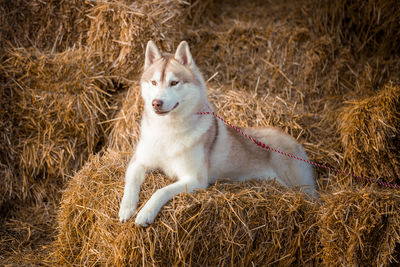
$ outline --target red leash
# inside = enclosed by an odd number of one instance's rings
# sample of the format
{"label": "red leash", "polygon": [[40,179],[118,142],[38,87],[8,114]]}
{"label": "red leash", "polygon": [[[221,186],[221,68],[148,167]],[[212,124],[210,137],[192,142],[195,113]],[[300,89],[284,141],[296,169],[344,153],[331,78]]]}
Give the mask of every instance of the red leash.
{"label": "red leash", "polygon": [[204,115],[212,115],[214,116],[232,128],[245,137],[251,140],[258,146],[264,149],[275,152],[294,159],[305,162],[311,165],[321,168],[327,169],[333,172],[338,173],[364,180],[364,181],[374,183],[391,188],[400,189],[400,186],[397,184],[388,183],[384,181],[368,177],[358,176],[354,174],[340,170],[309,160],[298,157],[289,153],[284,152],[274,148],[266,145],[260,141],[257,140],[251,136],[248,135],[235,126],[218,115],[214,112],[198,112],[195,114]]}

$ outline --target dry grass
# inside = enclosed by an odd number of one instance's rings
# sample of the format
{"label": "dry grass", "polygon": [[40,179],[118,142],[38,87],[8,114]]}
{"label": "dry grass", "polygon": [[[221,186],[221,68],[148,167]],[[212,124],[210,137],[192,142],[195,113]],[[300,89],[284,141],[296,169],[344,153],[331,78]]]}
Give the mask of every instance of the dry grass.
{"label": "dry grass", "polygon": [[[398,261],[396,246],[399,242],[397,208],[400,203],[397,194],[389,188],[383,192],[381,188],[345,189],[322,193],[322,201],[311,202],[295,190],[288,190],[273,182],[219,183],[205,190],[189,195],[183,194],[175,198],[163,208],[153,225],[145,229],[135,226],[132,220],[125,224],[119,223],[117,214],[122,193],[125,168],[138,137],[139,122],[142,105],[138,87],[134,87],[128,92],[111,134],[110,143],[114,148],[102,155],[95,155],[74,178],[64,193],[58,220],[60,233],[55,244],[54,261],[58,264],[91,265],[95,264],[125,266],[134,264],[151,265],[185,264],[198,266],[211,265],[244,265],[293,264],[298,265],[323,263],[329,265],[337,263],[344,264],[363,264],[370,262],[388,264]],[[209,88],[211,100],[224,117],[240,126],[273,125],[280,126],[293,134],[298,132],[300,140],[307,139],[307,131],[301,127],[301,123],[308,120],[306,115],[300,116],[295,114],[305,114],[303,105],[280,101],[276,96],[258,97],[254,92],[230,90],[223,88]],[[173,181],[159,173],[151,173],[142,187],[139,205],[144,204],[156,190]]]}
{"label": "dry grass", "polygon": [[[8,58],[1,67],[7,81],[4,85],[8,93],[8,101],[13,104],[9,111],[12,115],[12,130],[7,134],[11,145],[5,148],[14,158],[11,181],[2,181],[1,191],[2,201],[16,198],[22,200],[31,198],[39,202],[46,197],[47,193],[57,189],[64,177],[81,166],[86,158],[97,151],[97,146],[107,132],[107,125],[98,122],[107,121],[116,108],[110,99],[114,89],[111,79],[103,75],[105,71],[88,60],[88,55],[82,50],[73,50],[55,54],[45,54],[32,49],[25,49],[21,48],[8,51]],[[75,71],[80,68],[80,72]]]}
{"label": "dry grass", "polygon": [[[49,257],[49,251],[51,247],[51,243],[54,239],[54,232],[57,217],[56,216],[59,201],[49,201],[40,205],[19,205],[8,212],[7,217],[0,217],[0,248],[1,252],[0,259],[0,264],[7,266],[8,263],[11,266],[41,266],[46,265],[50,266],[52,262],[45,259]],[[59,198],[55,196],[47,196],[50,198]],[[50,191],[49,195],[53,194]]]}
{"label": "dry grass", "polygon": [[152,39],[159,45],[165,49],[171,50],[176,42],[182,38],[182,30],[187,18],[191,18],[193,23],[204,12],[204,8],[210,1],[199,2],[192,5],[190,1],[160,1],[156,0],[126,1],[89,1],[93,5],[88,11],[88,17],[90,21],[86,46],[90,51],[96,51],[98,54],[102,63],[113,68],[118,75],[127,78],[137,78],[142,69],[142,57],[147,41]]}
{"label": "dry grass", "polygon": [[[197,266],[214,265],[257,265],[278,262],[285,264],[301,264],[312,262],[315,253],[316,233],[315,223],[316,215],[316,205],[294,190],[290,192],[274,182],[257,182],[226,184],[218,184],[194,194],[183,194],[175,198],[163,209],[155,223],[150,228],[142,228],[134,226],[133,222],[125,223],[118,222],[117,212],[123,189],[123,176],[128,159],[127,155],[117,151],[109,150],[103,156],[97,155],[91,158],[86,166],[77,174],[64,194],[59,219],[60,234],[56,243],[57,247],[55,256],[57,264],[90,265],[94,264],[123,266],[140,264],[145,266],[152,265],[188,264]],[[150,174],[142,187],[141,204],[148,200],[154,191],[172,182],[159,173]],[[279,239],[280,245],[275,245]]]}
{"label": "dry grass", "polygon": [[128,92],[123,96],[122,106],[119,112],[113,120],[113,124],[110,135],[108,138],[107,146],[122,152],[123,153],[132,153],[137,142],[140,132],[140,126],[141,113],[143,109],[143,101],[140,94],[140,86],[132,86]]}
{"label": "dry grass", "polygon": [[55,52],[61,52],[70,47],[78,45],[80,41],[84,41],[85,37],[85,32],[89,26],[87,18],[87,11],[90,6],[90,1],[80,0],[40,0],[36,0],[32,1],[28,0],[15,0],[11,1],[5,0],[0,0],[0,16],[1,20],[0,31],[0,38],[5,42],[1,42],[0,49],[10,45],[20,47],[28,47],[32,46],[41,50],[45,50]]}
{"label": "dry grass", "polygon": [[[237,183],[217,183],[206,190],[202,190],[192,194],[182,194],[176,197],[164,207],[152,227],[144,228],[135,226],[132,220],[127,223],[118,222],[118,209],[123,189],[123,178],[129,154],[109,149],[105,154],[91,157],[88,163],[75,177],[64,194],[59,219],[59,236],[54,245],[56,250],[53,256],[56,264],[79,265],[108,265],[125,266],[134,264],[151,265],[185,264],[198,266],[211,265],[246,265],[293,264],[298,265],[323,263],[327,265],[361,265],[366,264],[387,265],[399,261],[395,246],[400,242],[398,207],[400,202],[396,193],[389,189],[385,191],[368,188],[353,190],[347,189],[321,195],[321,202],[306,200],[303,195],[295,190],[288,190],[273,181]],[[151,173],[142,187],[139,206],[144,204],[156,190],[172,182],[172,181],[159,173]]]}
{"label": "dry grass", "polygon": [[[322,201],[310,202],[294,190],[287,190],[272,182],[253,182],[237,184],[218,184],[195,194],[178,196],[164,207],[153,226],[145,229],[117,222],[117,211],[122,192],[122,179],[127,160],[137,142],[142,101],[135,81],[141,72],[145,43],[153,38],[164,51],[172,51],[182,38],[188,40],[197,63],[209,81],[209,97],[222,116],[239,126],[278,126],[299,140],[313,160],[341,169],[399,183],[399,118],[400,50],[399,2],[394,0],[276,1],[104,1],[0,0],[0,38],[7,41],[1,43],[0,91],[0,174],[3,178],[0,191],[2,222],[0,246],[5,252],[0,260],[5,263],[113,265],[143,264],[166,265],[190,263],[194,265],[266,265],[270,264],[389,265],[400,261],[399,219],[396,212],[399,208],[398,195],[393,191],[356,182],[351,178],[316,169]],[[157,189],[172,181],[158,173],[149,174],[141,195],[141,204]],[[54,214],[64,182],[71,175],[72,179],[64,193],[58,218],[59,230],[57,241],[48,246],[54,236]],[[21,208],[22,199],[28,204],[35,200],[35,204]],[[44,260],[50,250],[54,250],[51,258]]]}
{"label": "dry grass", "polygon": [[[372,1],[350,0],[336,0],[334,1],[310,1],[308,7],[310,10],[310,21],[316,32],[324,34],[328,34],[336,39],[337,42],[343,45],[349,45],[354,53],[366,53],[370,55],[389,55],[400,52],[398,44],[400,40],[400,14],[398,11],[400,8],[400,3],[395,0],[376,0]],[[318,12],[312,12],[312,10],[318,10]]]}
{"label": "dry grass", "polygon": [[[131,79],[140,72],[141,57],[144,45],[150,37],[163,37],[156,41],[171,43],[180,32],[176,26],[187,17],[199,16],[202,5],[195,5],[182,1],[161,2],[157,1],[49,1],[19,1],[0,1],[0,36],[3,41],[0,46],[2,65],[0,69],[1,108],[0,113],[0,172],[2,176],[0,194],[0,213],[4,220],[3,234],[20,225],[18,220],[26,220],[23,213],[29,213],[33,210],[46,210],[46,206],[56,206],[60,196],[60,190],[73,173],[78,170],[89,155],[97,152],[103,147],[117,104],[122,99],[117,94],[131,84]],[[4,262],[10,261],[19,264],[29,257],[17,256],[26,254],[34,257],[35,253],[29,255],[29,249],[41,247],[35,243],[49,242],[54,238],[54,231],[45,241],[33,238],[28,232],[21,231],[22,235],[10,236],[5,234],[0,237],[1,246],[8,248]],[[39,228],[52,218],[46,216],[34,216],[29,222],[34,227]],[[54,229],[54,223],[49,223],[49,228]]]}
{"label": "dry grass", "polygon": [[379,190],[369,188],[361,189],[344,189],[333,193],[322,195],[322,201],[324,202],[318,214],[317,223],[317,227],[320,233],[320,239],[322,247],[320,257],[325,265],[334,266],[340,265],[343,266],[394,266],[399,263],[400,226],[400,216],[398,211],[400,207],[400,199],[397,192],[391,189]]}
{"label": "dry grass", "polygon": [[[141,70],[143,48],[148,39],[161,36],[158,42],[168,41],[167,44],[178,38],[180,21],[186,19],[188,12],[196,13],[197,8],[190,9],[190,4],[182,1],[161,2],[157,1],[126,2],[118,1],[77,1],[72,3],[53,1],[20,1],[14,6],[5,1],[1,7],[5,20],[0,31],[9,41],[3,49],[5,53],[2,59],[1,75],[4,80],[2,84],[2,93],[6,108],[2,114],[4,131],[2,146],[5,152],[2,156],[1,171],[5,177],[0,196],[0,207],[4,201],[19,199],[25,200],[31,196],[38,202],[44,198],[48,191],[57,190],[63,182],[63,178],[79,168],[87,157],[101,148],[118,101],[115,92],[126,88]],[[28,17],[28,21],[22,21],[24,16]],[[28,49],[22,46],[33,46]],[[13,17],[14,12],[19,14]],[[18,34],[12,35],[15,30]],[[179,26],[173,31],[174,26]]]}
{"label": "dry grass", "polygon": [[351,171],[366,176],[370,176],[387,181],[396,183],[400,183],[400,156],[398,151],[400,143],[400,135],[399,131],[400,119],[400,87],[388,84],[380,91],[374,95],[358,101],[351,101],[343,110],[340,114],[338,122],[339,126],[338,129],[344,149],[344,157],[348,167]]}

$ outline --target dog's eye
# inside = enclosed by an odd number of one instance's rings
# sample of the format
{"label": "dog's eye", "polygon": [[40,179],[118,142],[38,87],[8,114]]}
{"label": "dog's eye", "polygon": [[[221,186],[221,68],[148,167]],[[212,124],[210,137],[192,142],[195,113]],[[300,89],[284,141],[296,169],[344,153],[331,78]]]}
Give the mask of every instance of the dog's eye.
{"label": "dog's eye", "polygon": [[180,82],[178,81],[171,81],[170,84],[170,86],[175,86]]}
{"label": "dog's eye", "polygon": [[151,82],[153,86],[156,86],[157,84],[158,83],[154,80],[151,81]]}

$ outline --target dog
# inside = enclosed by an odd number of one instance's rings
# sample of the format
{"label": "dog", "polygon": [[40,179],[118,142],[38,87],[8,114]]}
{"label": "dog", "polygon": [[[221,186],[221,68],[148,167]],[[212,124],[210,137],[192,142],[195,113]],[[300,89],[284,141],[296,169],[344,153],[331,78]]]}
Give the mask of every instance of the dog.
{"label": "dog", "polygon": [[[120,221],[125,222],[136,212],[140,188],[147,171],[160,168],[166,175],[176,178],[176,182],[156,191],[137,214],[135,224],[142,226],[147,226],[152,223],[162,207],[176,195],[182,192],[192,192],[197,189],[204,189],[220,178],[229,178],[235,181],[244,181],[252,178],[265,179],[275,179],[287,187],[303,186],[305,192],[315,196],[315,184],[312,167],[304,163],[258,147],[254,142],[242,136],[214,116],[199,116],[198,111],[213,110],[207,98],[207,86],[193,59],[187,41],[182,41],[174,54],[161,53],[153,41],[148,41],[146,49],[144,67],[140,82],[141,86],[141,94],[144,101],[144,110],[141,122],[141,135],[135,153],[127,167],[124,190],[119,212]],[[307,155],[302,147],[295,139],[276,128],[243,128],[242,131],[269,146],[302,158],[307,160]]]}

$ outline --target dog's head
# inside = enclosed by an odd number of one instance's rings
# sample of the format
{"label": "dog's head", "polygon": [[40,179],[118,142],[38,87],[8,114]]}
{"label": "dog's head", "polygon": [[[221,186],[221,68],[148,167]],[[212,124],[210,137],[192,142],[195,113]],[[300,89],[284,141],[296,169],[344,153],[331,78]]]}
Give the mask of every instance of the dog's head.
{"label": "dog's head", "polygon": [[184,116],[197,111],[202,101],[206,96],[205,90],[205,84],[201,74],[198,70],[194,62],[186,41],[182,41],[179,45],[174,55],[170,54],[161,54],[157,47],[153,41],[149,41],[146,48],[144,70],[141,79],[142,96],[145,102],[145,109],[158,115],[179,115]]}

